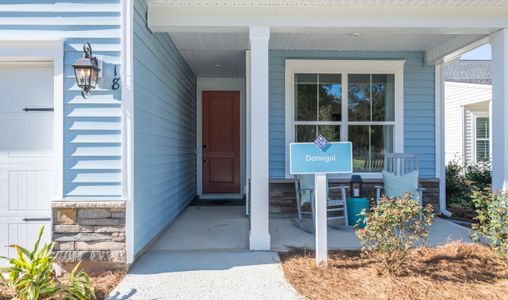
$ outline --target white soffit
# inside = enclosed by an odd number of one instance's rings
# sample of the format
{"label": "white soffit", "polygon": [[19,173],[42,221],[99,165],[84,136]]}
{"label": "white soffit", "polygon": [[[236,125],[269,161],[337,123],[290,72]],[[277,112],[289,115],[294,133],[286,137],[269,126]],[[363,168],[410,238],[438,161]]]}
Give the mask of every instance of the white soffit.
{"label": "white soffit", "polygon": [[228,6],[237,7],[250,7],[273,6],[310,7],[308,6],[503,6],[508,5],[508,0],[147,0],[148,4],[153,6],[157,5],[166,6],[189,6],[212,7]]}
{"label": "white soffit", "polygon": [[170,35],[177,48],[181,50],[244,50],[248,48],[249,42],[249,37],[247,32],[171,32]]}
{"label": "white soffit", "polygon": [[[331,31],[319,32],[288,32],[272,32],[270,38],[270,49],[277,50],[335,50],[339,51],[350,50],[379,51],[426,51],[444,44],[448,41],[458,37],[466,37],[468,41],[481,39],[485,34],[475,34],[465,35],[430,33],[414,33],[371,31],[364,30],[360,31],[351,30],[351,32],[335,32]],[[245,50],[249,48],[248,32],[172,32],[170,35],[177,48],[182,51],[211,51],[234,50]]]}
{"label": "white soffit", "polygon": [[[336,32],[329,31],[321,32],[272,32],[270,39],[270,50],[316,50],[339,51],[426,51],[426,63],[441,63],[441,53],[447,54],[461,48],[465,44],[469,44],[486,37],[480,34],[461,35],[434,33],[422,33],[374,30],[373,31],[359,30],[357,35],[342,31]],[[249,42],[248,33],[244,32],[171,32],[170,36],[175,44],[198,77],[245,77],[245,50],[249,49]]]}
{"label": "white soffit", "polygon": [[203,51],[195,51],[183,50],[181,53],[197,77],[245,77],[245,51],[241,50]]}
{"label": "white soffit", "polygon": [[[443,62],[441,58],[443,53],[448,54],[485,37],[485,35],[479,34],[461,35],[434,33],[407,33],[398,31],[385,31],[377,30],[371,31],[359,30],[357,36],[346,32],[304,32],[272,32],[270,39],[270,50],[317,50],[340,51],[426,51],[426,63],[432,64]],[[245,77],[245,50],[249,49],[249,37],[247,32],[170,32],[171,38],[196,75],[200,77]],[[449,59],[455,58],[459,53]]]}

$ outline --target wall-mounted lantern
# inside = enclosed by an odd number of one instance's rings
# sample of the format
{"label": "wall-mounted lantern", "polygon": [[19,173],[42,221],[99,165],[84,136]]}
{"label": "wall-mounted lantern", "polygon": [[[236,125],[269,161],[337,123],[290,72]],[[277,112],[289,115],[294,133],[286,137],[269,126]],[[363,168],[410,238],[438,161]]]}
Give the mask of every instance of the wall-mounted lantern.
{"label": "wall-mounted lantern", "polygon": [[95,89],[99,75],[100,70],[98,60],[97,58],[93,56],[91,45],[88,42],[83,45],[84,57],[77,60],[72,66],[75,72],[76,81],[78,85],[81,89],[81,93],[82,97],[86,99],[91,94],[91,90]]}

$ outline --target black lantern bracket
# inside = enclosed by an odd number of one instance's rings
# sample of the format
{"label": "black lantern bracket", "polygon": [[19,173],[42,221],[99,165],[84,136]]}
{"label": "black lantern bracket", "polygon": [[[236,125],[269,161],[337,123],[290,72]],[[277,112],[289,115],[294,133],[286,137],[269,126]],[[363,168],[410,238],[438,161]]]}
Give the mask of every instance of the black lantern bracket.
{"label": "black lantern bracket", "polygon": [[94,56],[90,43],[86,42],[83,46],[83,51],[84,53],[82,58],[76,60],[76,61],[72,66],[74,69],[76,82],[81,90],[82,97],[86,99],[90,95],[92,90],[95,89],[98,81],[102,76],[102,61],[101,57]]}

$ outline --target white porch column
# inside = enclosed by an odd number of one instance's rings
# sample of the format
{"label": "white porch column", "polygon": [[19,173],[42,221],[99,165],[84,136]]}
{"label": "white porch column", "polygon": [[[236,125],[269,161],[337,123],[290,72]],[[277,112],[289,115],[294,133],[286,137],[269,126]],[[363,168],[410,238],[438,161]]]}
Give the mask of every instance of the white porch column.
{"label": "white porch column", "polygon": [[267,27],[251,27],[249,31],[250,45],[251,49],[250,54],[250,77],[251,105],[250,116],[251,124],[250,128],[251,136],[251,193],[250,236],[249,240],[250,250],[270,250],[269,219],[269,170],[268,166],[269,162],[269,107],[268,100],[269,96],[268,83],[268,76],[269,72],[268,61],[268,44],[271,30]]}
{"label": "white porch column", "polygon": [[491,122],[492,126],[492,155],[493,177],[493,189],[508,191],[508,28],[505,28],[491,35],[490,40],[492,48],[492,118]]}

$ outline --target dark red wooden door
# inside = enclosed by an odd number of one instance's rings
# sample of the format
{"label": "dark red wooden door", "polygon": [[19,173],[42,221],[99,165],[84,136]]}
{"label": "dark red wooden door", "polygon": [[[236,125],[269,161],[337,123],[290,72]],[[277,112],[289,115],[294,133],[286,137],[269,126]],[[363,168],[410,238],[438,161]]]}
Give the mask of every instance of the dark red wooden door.
{"label": "dark red wooden door", "polygon": [[202,147],[203,153],[203,189],[205,193],[240,193],[240,97],[238,91],[204,91],[202,96],[203,102],[203,143]]}

